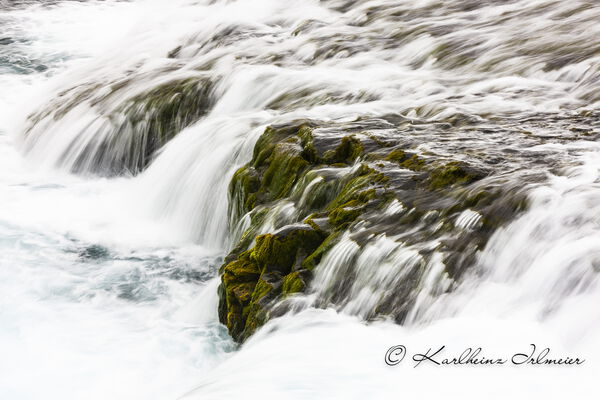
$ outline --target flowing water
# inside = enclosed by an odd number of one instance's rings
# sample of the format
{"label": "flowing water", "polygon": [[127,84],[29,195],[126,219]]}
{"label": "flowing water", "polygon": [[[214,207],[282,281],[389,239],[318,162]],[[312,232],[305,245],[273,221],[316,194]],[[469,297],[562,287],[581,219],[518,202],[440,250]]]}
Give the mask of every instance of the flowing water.
{"label": "flowing water", "polygon": [[[0,1],[0,390],[1,399],[40,399],[301,398],[481,398],[595,398],[600,328],[600,148],[600,5],[594,0],[451,0],[291,1],[263,0]],[[236,234],[229,229],[227,186],[234,171],[250,159],[254,142],[267,125],[305,118],[336,123],[350,123],[394,114],[409,122],[420,152],[477,159],[477,154],[492,148],[504,157],[495,166],[508,184],[527,192],[529,210],[495,232],[468,275],[457,285],[446,280],[440,258],[420,259],[419,250],[431,245],[404,246],[383,235],[362,248],[347,235],[322,261],[308,296],[296,298],[294,311],[272,320],[239,349],[217,318],[217,271]],[[411,351],[444,345],[458,354],[468,346],[483,346],[489,357],[527,351],[530,343],[551,347],[556,356],[574,355],[587,359],[581,367],[414,367],[407,362],[392,368],[383,363],[388,347],[403,344]],[[424,269],[415,301],[402,326],[383,320],[365,323],[380,296],[401,282],[407,267]],[[332,298],[331,289],[348,271],[351,259],[355,278],[342,300]],[[147,114],[150,100],[174,115],[175,125],[163,126],[159,115]],[[455,223],[466,230],[477,226],[479,215],[465,211]],[[153,143],[148,132],[159,130],[164,135],[175,128],[179,135]],[[293,213],[293,206],[281,203],[278,213]],[[404,211],[399,203],[386,211],[390,216]],[[174,111],[160,102],[162,97],[179,107]],[[176,95],[164,90],[171,85],[181,85]]]}

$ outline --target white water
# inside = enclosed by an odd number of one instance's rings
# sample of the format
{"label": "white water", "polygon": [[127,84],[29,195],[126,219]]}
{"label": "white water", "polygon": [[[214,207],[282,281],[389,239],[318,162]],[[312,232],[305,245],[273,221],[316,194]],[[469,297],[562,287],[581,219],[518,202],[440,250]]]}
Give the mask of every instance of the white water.
{"label": "white water", "polygon": [[[131,2],[63,2],[47,8],[33,4],[14,10],[0,10],[1,36],[25,39],[0,48],[14,64],[24,58],[28,71],[0,69],[0,253],[0,397],[8,399],[169,399],[189,393],[190,398],[355,398],[438,397],[493,398],[595,398],[600,320],[597,258],[600,254],[598,212],[600,153],[595,143],[579,140],[568,146],[551,144],[531,151],[551,151],[585,162],[531,192],[532,210],[494,236],[481,258],[478,270],[451,295],[435,297],[447,283],[434,265],[423,281],[423,292],[406,328],[384,321],[366,325],[356,317],[373,306],[373,293],[390,286],[414,251],[393,247],[383,238],[361,254],[359,277],[342,312],[310,309],[272,321],[238,352],[217,319],[215,271],[228,244],[226,190],[231,172],[249,158],[253,142],[267,124],[307,116],[328,120],[400,112],[414,118],[441,120],[462,113],[474,116],[548,112],[567,113],[598,108],[599,54],[588,54],[579,47],[598,48],[600,12],[593,1],[525,0],[493,4],[473,11],[452,8],[474,2],[401,1],[357,2],[345,15],[339,11],[345,1],[222,1],[214,2],[140,0]],[[67,88],[98,84],[102,87],[132,78],[122,97],[134,96],[160,82],[191,75],[213,63],[208,73],[218,81],[212,112],[168,144],[146,171],[137,177],[103,178],[67,174],[83,147],[71,147],[76,137],[90,141],[106,109],[114,103],[93,102],[104,95],[100,87],[60,119],[45,118],[24,141],[25,116],[53,108],[46,104]],[[391,345],[404,344],[411,351],[444,344],[456,354],[469,346],[482,346],[493,356],[525,351],[532,341],[558,354],[584,357],[587,363],[577,368],[515,367],[412,368],[408,360],[393,368],[382,363],[385,352]],[[437,61],[432,51],[443,42],[464,42],[475,36],[481,41],[482,54],[463,66],[458,60]],[[326,285],[347,264],[333,252],[322,264],[313,292],[327,294]],[[213,34],[229,26],[242,26],[248,34],[216,47]],[[543,69],[562,52],[578,55],[561,67]],[[382,7],[372,25],[359,26],[375,6]],[[277,107],[274,100],[292,92],[300,98]],[[339,48],[327,56],[327,44],[346,35]],[[168,59],[165,54],[184,43],[179,59]],[[399,34],[418,26],[427,33],[413,37]],[[348,256],[356,245],[346,241],[338,254]],[[459,28],[440,38],[433,34],[458,24]],[[408,16],[400,23],[389,16],[393,11]],[[571,17],[557,15],[587,5]],[[367,48],[353,55],[350,45]],[[510,20],[498,25],[491,24],[503,16]],[[558,41],[564,50],[547,48]],[[388,47],[392,33],[395,47]]]}

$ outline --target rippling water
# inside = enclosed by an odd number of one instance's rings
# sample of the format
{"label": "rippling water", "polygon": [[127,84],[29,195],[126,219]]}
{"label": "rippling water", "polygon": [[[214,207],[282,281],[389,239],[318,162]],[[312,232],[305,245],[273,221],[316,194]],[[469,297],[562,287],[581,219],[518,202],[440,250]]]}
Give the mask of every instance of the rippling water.
{"label": "rippling water", "polygon": [[[521,0],[221,1],[0,1],[0,292],[0,393],[6,399],[135,399],[260,397],[285,398],[509,397],[593,398],[600,348],[596,340],[600,331],[598,272],[600,249],[599,199],[600,7],[596,1]],[[239,349],[217,319],[217,271],[231,242],[228,226],[227,185],[234,171],[250,159],[253,145],[267,125],[307,118],[399,138],[424,155],[463,160],[494,172],[494,183],[527,193],[530,209],[494,234],[471,271],[451,292],[435,256],[428,264],[404,327],[385,320],[366,324],[374,299],[396,284],[407,259],[418,256],[418,246],[401,247],[384,237],[362,249],[347,237],[322,262],[309,295],[297,299],[297,310],[272,321]],[[382,363],[387,348],[404,343],[408,348],[485,346],[494,355],[526,350],[532,340],[560,354],[576,354],[588,359],[580,368],[414,369],[409,364],[391,368]],[[147,114],[147,99],[160,98],[171,84],[182,89],[169,98],[178,105],[174,126],[164,127],[159,116]],[[355,279],[344,299],[331,300],[329,288],[347,272],[349,257],[357,257]],[[151,143],[150,130],[181,131],[174,139]],[[478,215],[463,213],[456,224],[467,230],[477,225]],[[337,136],[336,127],[319,133]]]}

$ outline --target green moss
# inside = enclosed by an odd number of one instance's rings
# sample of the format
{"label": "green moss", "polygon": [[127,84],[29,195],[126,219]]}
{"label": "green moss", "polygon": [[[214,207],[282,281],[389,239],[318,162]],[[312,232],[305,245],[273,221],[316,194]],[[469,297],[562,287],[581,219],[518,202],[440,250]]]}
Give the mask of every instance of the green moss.
{"label": "green moss", "polygon": [[[242,341],[264,323],[268,316],[265,306],[282,292],[283,277],[292,274],[293,266],[300,266],[306,257],[317,249],[325,238],[326,234],[319,229],[315,229],[310,225],[304,225],[291,227],[273,234],[268,234],[257,236],[255,247],[240,254],[232,261],[223,267],[222,283],[219,292],[220,299],[219,312],[220,321],[227,325],[231,335],[238,341]],[[298,288],[298,282],[288,278],[285,290],[294,290]]]}
{"label": "green moss", "polygon": [[295,244],[291,241],[279,238],[271,234],[267,234],[256,237],[256,244],[252,252],[252,257],[263,269],[267,265],[272,265],[284,269],[290,268],[296,254],[290,254],[291,247]]}
{"label": "green moss", "polygon": [[232,178],[229,187],[230,205],[235,206],[235,218],[238,218],[255,207],[256,203],[256,193],[260,188],[260,179],[255,169],[249,166],[244,166],[237,170]]}
{"label": "green moss", "polygon": [[246,283],[240,283],[232,284],[229,290],[235,297],[239,303],[243,304],[248,302],[252,298],[256,284],[252,282],[248,282]]}
{"label": "green moss", "polygon": [[303,221],[305,223],[310,226],[316,231],[322,231],[318,224],[314,222],[313,218],[311,217],[309,217]]}
{"label": "green moss", "polygon": [[385,160],[399,163],[407,159],[408,157],[406,153],[402,150],[400,149],[396,149],[392,151],[385,157]]}
{"label": "green moss", "polygon": [[284,277],[282,287],[282,294],[285,296],[297,293],[304,291],[306,285],[299,272],[296,271],[289,274]]}
{"label": "green moss", "polygon": [[366,190],[365,190],[358,193],[356,197],[357,200],[362,203],[365,203],[376,198],[377,196],[377,190],[374,188]]}
{"label": "green moss", "polygon": [[363,148],[362,144],[359,139],[353,136],[344,136],[341,140],[339,145],[332,151],[326,152],[324,156],[325,161],[329,164],[341,163],[350,164],[356,160],[363,152]]}
{"label": "green moss", "polygon": [[314,141],[313,132],[311,128],[306,125],[302,125],[298,130],[297,136],[301,139],[301,145],[303,149],[302,155],[305,159],[311,163],[315,163],[318,162],[318,156],[316,150],[314,146]]}
{"label": "green moss", "polygon": [[239,184],[245,194],[254,193],[258,191],[260,187],[260,180],[257,173],[255,169],[251,167],[245,166],[238,169],[232,178],[232,182],[235,184]]}
{"label": "green moss", "polygon": [[230,263],[226,265],[224,269],[223,282],[227,285],[231,283],[255,282],[259,275],[260,275],[260,271],[256,263],[250,261],[240,257],[239,259]]}
{"label": "green moss", "polygon": [[[260,230],[264,223],[265,219],[268,214],[268,209],[260,207],[253,210],[250,215],[250,225],[241,235],[235,247],[225,259],[226,263],[230,262],[236,258],[241,253],[248,249],[252,242],[254,241],[258,231]],[[234,222],[238,222],[236,218]]]}
{"label": "green moss", "polygon": [[346,182],[337,196],[326,208],[330,211],[354,199],[359,199],[364,203],[375,196],[375,190],[371,186],[385,184],[389,179],[383,174],[363,164],[357,173]]}
{"label": "green moss", "polygon": [[347,227],[353,222],[364,212],[364,208],[362,207],[351,206],[349,201],[349,204],[336,208],[329,213],[329,223],[337,229],[342,229]]}
{"label": "green moss", "polygon": [[289,272],[299,256],[305,256],[313,252],[321,243],[324,239],[324,234],[318,230],[305,226],[307,227],[294,228],[276,235],[272,234],[261,235],[256,238],[256,245],[252,252],[252,257],[260,267],[262,271],[270,271],[275,270],[285,274]]}
{"label": "green moss", "polygon": [[301,149],[294,144],[288,143],[278,143],[275,147],[269,161],[269,165],[263,176],[262,183],[263,187],[269,191],[271,199],[278,199],[288,194],[301,173],[310,164],[301,155]]}
{"label": "green moss", "polygon": [[419,171],[423,170],[426,165],[426,161],[415,154],[408,153],[401,149],[395,149],[389,153],[385,158],[386,161],[394,162],[404,168],[415,171]]}
{"label": "green moss", "polygon": [[275,145],[276,141],[277,131],[273,128],[269,126],[258,139],[255,145],[253,153],[253,165],[256,169],[263,164],[264,164],[271,154]]}
{"label": "green moss", "polygon": [[341,236],[341,231],[335,231],[326,238],[317,249],[304,260],[301,267],[310,271],[319,263],[323,255],[329,251],[338,241]]}
{"label": "green moss", "polygon": [[367,136],[380,147],[385,148],[385,147],[389,147],[392,145],[390,144],[385,142],[375,135],[372,134],[367,132],[363,132],[364,135]]}
{"label": "green moss", "polygon": [[249,337],[259,328],[267,322],[268,318],[268,310],[261,306],[253,302],[244,312],[246,316],[243,332],[242,331],[237,340],[241,342]]}
{"label": "green moss", "polygon": [[471,195],[466,198],[463,204],[464,208],[477,207],[482,207],[490,204],[494,200],[494,196],[491,192],[486,190],[483,190]]}
{"label": "green moss", "polygon": [[423,170],[426,165],[426,161],[416,155],[412,155],[411,157],[401,162],[400,165],[404,168],[414,171],[419,171]]}
{"label": "green moss", "polygon": [[259,301],[265,297],[270,293],[272,292],[274,288],[272,284],[270,284],[263,279],[261,279],[263,278],[259,279],[254,289],[251,300],[255,303]]}
{"label": "green moss", "polygon": [[458,162],[451,162],[435,169],[430,173],[429,180],[429,187],[434,190],[446,188],[458,184],[466,184],[478,178],[478,176],[467,171],[462,163]]}
{"label": "green moss", "polygon": [[305,213],[308,213],[323,210],[336,196],[340,186],[339,180],[335,179],[327,180],[323,179],[312,187],[310,193],[308,193],[304,203],[299,205]]}
{"label": "green moss", "polygon": [[230,187],[230,196],[237,209],[237,218],[252,209],[259,203],[278,199],[287,196],[310,163],[306,158],[311,158],[315,154],[308,154],[302,146],[302,142],[306,146],[312,145],[312,131],[308,126],[303,125],[299,127],[274,128],[268,126],[258,140],[254,148],[253,162],[237,171],[233,178]]}

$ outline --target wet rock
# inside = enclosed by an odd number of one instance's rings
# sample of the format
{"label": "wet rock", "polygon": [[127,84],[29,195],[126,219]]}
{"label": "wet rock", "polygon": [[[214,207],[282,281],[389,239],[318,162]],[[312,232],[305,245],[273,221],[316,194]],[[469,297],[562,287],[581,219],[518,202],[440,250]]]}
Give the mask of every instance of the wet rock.
{"label": "wet rock", "polygon": [[109,258],[110,254],[109,250],[105,247],[100,245],[90,245],[79,251],[79,257],[84,260],[99,260]]}
{"label": "wet rock", "polygon": [[79,106],[83,103],[97,111],[98,117],[84,128],[75,138],[77,145],[65,150],[64,158],[69,160],[69,167],[75,173],[91,173],[111,176],[126,173],[135,174],[143,170],[151,161],[158,150],[185,128],[197,121],[209,111],[213,103],[211,95],[214,83],[206,76],[198,76],[161,83],[142,92],[131,96],[131,82],[126,78],[108,86],[98,84],[82,85],[64,91],[41,111],[29,117],[29,124],[25,133],[28,143],[35,143],[38,135],[60,134],[47,126],[60,126],[60,121],[67,118]]}
{"label": "wet rock", "polygon": [[255,246],[251,249],[240,254],[235,260],[223,265],[222,269],[222,282],[219,292],[220,296],[219,317],[222,323],[226,325],[234,339],[241,341],[248,337],[268,319],[268,305],[279,296],[301,292],[306,286],[301,274],[302,262],[320,246],[324,239],[324,234],[307,224],[287,227],[272,234],[261,235],[257,237]]}
{"label": "wet rock", "polygon": [[[250,221],[222,267],[219,316],[236,340],[243,341],[272,316],[282,313],[282,301],[309,288],[315,272],[324,256],[348,233],[360,247],[383,235],[394,238],[400,244],[418,249],[424,264],[436,252],[441,254],[445,267],[444,273],[449,281],[457,281],[474,262],[478,253],[496,229],[512,219],[526,207],[523,192],[499,183],[492,168],[480,162],[476,164],[420,151],[405,137],[381,136],[391,128],[387,122],[366,120],[348,124],[325,124],[314,121],[303,121],[267,128],[256,144],[252,160],[236,172],[230,184],[230,199],[232,224],[244,216]],[[415,299],[423,268],[413,268],[378,304],[367,316],[387,315],[401,322]],[[354,275],[350,273],[339,277],[323,306],[349,301],[347,290],[353,283]],[[477,223],[466,226],[454,222],[466,211],[478,217]],[[265,225],[276,227],[272,233],[264,234]],[[283,217],[278,213],[285,203],[288,211]]]}

